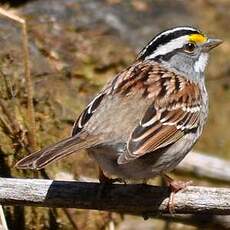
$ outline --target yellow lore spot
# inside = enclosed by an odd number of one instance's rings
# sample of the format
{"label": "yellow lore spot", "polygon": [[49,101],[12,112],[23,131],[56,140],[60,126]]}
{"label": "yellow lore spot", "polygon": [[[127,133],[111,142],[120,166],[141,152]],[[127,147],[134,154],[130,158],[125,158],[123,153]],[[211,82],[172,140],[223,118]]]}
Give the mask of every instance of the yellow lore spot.
{"label": "yellow lore spot", "polygon": [[188,35],[188,38],[190,42],[199,43],[203,43],[207,41],[207,37],[201,34],[190,34],[192,35]]}

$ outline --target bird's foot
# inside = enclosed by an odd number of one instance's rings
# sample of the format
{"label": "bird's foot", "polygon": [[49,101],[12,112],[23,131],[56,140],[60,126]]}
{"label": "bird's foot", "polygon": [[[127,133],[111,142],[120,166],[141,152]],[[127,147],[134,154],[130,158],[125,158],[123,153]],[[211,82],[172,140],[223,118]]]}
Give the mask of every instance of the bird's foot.
{"label": "bird's foot", "polygon": [[99,179],[100,183],[108,184],[112,184],[117,182],[126,184],[126,182],[121,178],[110,178],[106,176],[102,170],[102,169],[99,168]]}
{"label": "bird's foot", "polygon": [[178,181],[174,180],[170,177],[165,174],[163,176],[166,183],[169,187],[171,192],[169,198],[168,207],[170,214],[174,214],[175,212],[175,208],[174,201],[175,195],[178,191],[182,191],[188,187],[186,186],[189,186],[194,182],[190,181],[186,181],[188,182],[182,181]]}

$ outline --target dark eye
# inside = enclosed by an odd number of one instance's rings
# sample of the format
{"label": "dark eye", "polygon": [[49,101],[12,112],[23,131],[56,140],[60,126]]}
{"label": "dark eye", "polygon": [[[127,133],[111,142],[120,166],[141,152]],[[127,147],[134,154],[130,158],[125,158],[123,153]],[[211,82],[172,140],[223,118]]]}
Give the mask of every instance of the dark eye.
{"label": "dark eye", "polygon": [[189,53],[191,53],[195,50],[195,46],[196,47],[194,43],[187,43],[186,45],[185,43],[184,50],[185,51]]}

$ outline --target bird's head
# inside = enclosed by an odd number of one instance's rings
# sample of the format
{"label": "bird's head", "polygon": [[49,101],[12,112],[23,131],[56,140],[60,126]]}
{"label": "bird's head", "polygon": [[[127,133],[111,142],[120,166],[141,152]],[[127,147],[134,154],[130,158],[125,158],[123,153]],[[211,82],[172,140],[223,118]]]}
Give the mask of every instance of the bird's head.
{"label": "bird's head", "polygon": [[203,76],[208,59],[208,54],[210,50],[222,43],[222,40],[219,39],[209,38],[196,28],[190,27],[176,27],[171,29],[164,31],[154,37],[142,50],[139,54],[138,57],[139,60],[154,60],[163,64],[170,68],[173,68],[180,72],[184,73],[187,77],[195,78]]}

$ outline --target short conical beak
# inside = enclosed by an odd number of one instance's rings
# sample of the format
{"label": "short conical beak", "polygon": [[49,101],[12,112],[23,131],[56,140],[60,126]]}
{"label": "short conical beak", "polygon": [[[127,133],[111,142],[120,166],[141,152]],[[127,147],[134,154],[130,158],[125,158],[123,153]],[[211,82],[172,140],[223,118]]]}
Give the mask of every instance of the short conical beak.
{"label": "short conical beak", "polygon": [[222,43],[224,42],[220,39],[215,39],[209,38],[206,43],[203,44],[203,50],[206,52],[208,52],[212,49],[218,46]]}

